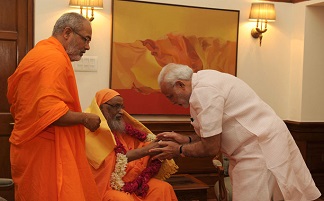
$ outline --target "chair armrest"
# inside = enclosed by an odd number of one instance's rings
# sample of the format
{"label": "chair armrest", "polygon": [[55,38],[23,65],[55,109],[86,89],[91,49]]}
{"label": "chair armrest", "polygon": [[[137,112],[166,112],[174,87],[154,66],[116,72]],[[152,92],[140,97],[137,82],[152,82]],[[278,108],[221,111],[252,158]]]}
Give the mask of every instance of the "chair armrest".
{"label": "chair armrest", "polygon": [[6,178],[0,178],[0,185],[1,189],[3,187],[10,187],[14,185],[14,183],[12,179]]}

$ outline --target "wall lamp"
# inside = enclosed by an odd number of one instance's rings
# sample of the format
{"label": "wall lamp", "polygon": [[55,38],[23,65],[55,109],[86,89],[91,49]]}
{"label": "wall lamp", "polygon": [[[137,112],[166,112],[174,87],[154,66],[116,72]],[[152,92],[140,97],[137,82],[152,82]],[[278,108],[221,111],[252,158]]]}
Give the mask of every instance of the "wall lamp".
{"label": "wall lamp", "polygon": [[259,38],[260,42],[260,46],[261,46],[262,40],[263,35],[261,35],[267,31],[267,23],[275,21],[276,19],[275,7],[273,3],[261,3],[257,2],[259,3],[252,3],[249,17],[250,20],[255,21],[257,22],[256,27],[251,30],[251,34],[253,38]]}
{"label": "wall lamp", "polygon": [[[80,14],[83,15],[83,10],[85,10],[85,16],[90,22],[94,20],[94,9],[103,9],[103,0],[70,0],[69,5],[71,7],[75,7],[80,8]],[[91,18],[89,13],[91,10]]]}

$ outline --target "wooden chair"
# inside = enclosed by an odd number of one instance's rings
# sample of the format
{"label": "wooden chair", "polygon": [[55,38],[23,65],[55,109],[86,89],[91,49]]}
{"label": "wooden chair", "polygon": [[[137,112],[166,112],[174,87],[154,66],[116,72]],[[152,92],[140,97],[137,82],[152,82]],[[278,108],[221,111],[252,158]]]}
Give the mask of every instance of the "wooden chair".
{"label": "wooden chair", "polygon": [[12,195],[8,195],[10,194],[6,192],[6,190],[14,188],[14,183],[12,179],[6,178],[0,178],[0,201],[7,201],[8,198],[10,201],[10,197],[14,196]]}
{"label": "wooden chair", "polygon": [[12,179],[6,178],[0,178],[0,187],[10,187],[14,185],[14,183]]}
{"label": "wooden chair", "polygon": [[[213,165],[214,165],[216,169],[216,173],[219,175],[219,179],[215,184],[215,193],[218,200],[219,201],[231,201],[231,191],[232,191],[230,182],[230,178],[225,175],[225,172],[223,164],[218,158],[214,158],[216,159],[213,159]],[[222,157],[220,157],[222,161]]]}

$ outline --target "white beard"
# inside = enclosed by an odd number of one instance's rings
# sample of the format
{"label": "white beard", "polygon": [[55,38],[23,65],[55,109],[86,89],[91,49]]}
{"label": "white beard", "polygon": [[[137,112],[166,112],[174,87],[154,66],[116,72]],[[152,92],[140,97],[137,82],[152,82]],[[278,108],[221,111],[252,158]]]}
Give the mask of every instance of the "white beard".
{"label": "white beard", "polygon": [[118,120],[114,119],[110,121],[109,120],[108,124],[112,132],[125,133],[125,124],[124,120]]}

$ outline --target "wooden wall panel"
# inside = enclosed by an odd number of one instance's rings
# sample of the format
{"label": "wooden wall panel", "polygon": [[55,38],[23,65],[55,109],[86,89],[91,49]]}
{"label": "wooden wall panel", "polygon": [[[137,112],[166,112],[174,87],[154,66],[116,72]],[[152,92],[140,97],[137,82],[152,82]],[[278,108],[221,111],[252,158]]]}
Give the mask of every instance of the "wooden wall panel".
{"label": "wooden wall panel", "polygon": [[285,120],[287,126],[295,140],[303,156],[310,171],[317,186],[320,190],[323,195],[324,193],[324,122],[297,122]]}
{"label": "wooden wall panel", "polygon": [[[10,113],[10,108],[6,97],[7,91],[7,79],[14,71],[17,68],[18,64],[21,60],[33,46],[34,26],[33,27],[34,19],[34,15],[33,11],[34,7],[34,0],[0,0],[0,62],[1,60],[0,67],[0,178],[11,178],[10,159],[10,148],[9,139],[13,126],[13,119]],[[11,187],[0,188],[0,197],[2,197],[9,201],[14,201],[14,189],[12,185]]]}
{"label": "wooden wall panel", "polygon": [[[1,40],[1,30],[0,32],[0,57],[1,65],[0,63],[1,68],[0,79],[0,90],[1,94],[5,96],[6,95],[7,87],[7,78],[13,73],[16,68],[17,62],[16,63],[17,57],[17,45],[16,41],[12,40]],[[9,112],[9,106],[8,102],[6,98],[1,98],[0,101],[0,112]]]}
{"label": "wooden wall panel", "polygon": [[16,13],[17,9],[17,1],[0,0],[0,6],[1,4],[0,11],[0,30],[12,31],[17,32],[17,15],[13,15],[13,13]]}

